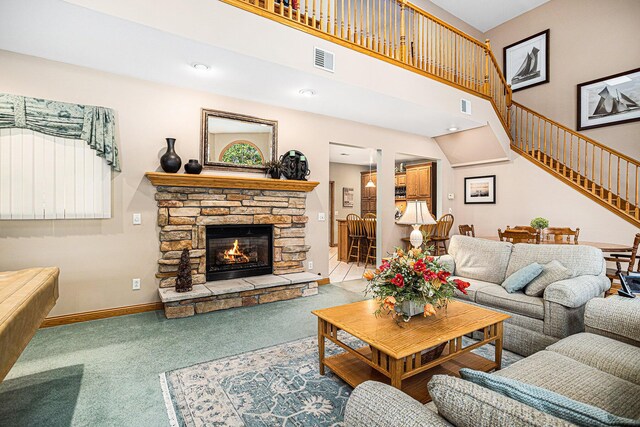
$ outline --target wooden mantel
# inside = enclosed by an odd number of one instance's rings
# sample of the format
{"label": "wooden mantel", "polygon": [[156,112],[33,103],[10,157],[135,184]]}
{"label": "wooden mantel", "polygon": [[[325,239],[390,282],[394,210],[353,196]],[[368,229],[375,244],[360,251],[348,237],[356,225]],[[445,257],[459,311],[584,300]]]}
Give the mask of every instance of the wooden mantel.
{"label": "wooden mantel", "polygon": [[160,172],[148,172],[144,174],[154,186],[192,187],[221,188],[254,189],[263,190],[289,191],[308,192],[312,191],[320,182],[314,181],[282,180],[263,178],[258,178],[239,176],[229,176],[202,174],[197,175],[191,174],[176,174]]}

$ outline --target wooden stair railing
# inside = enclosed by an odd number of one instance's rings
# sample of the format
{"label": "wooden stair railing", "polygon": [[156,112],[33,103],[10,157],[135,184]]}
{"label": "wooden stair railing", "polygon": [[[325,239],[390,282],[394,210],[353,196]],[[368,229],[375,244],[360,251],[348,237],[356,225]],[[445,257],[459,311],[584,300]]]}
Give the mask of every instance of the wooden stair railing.
{"label": "wooden stair railing", "polygon": [[511,128],[512,148],[516,151],[607,208],[634,224],[640,226],[640,205],[639,201],[640,189],[640,162],[564,126],[516,102],[512,102],[510,120]]}
{"label": "wooden stair railing", "polygon": [[512,101],[512,91],[498,65],[488,39],[483,43],[405,0],[220,0],[229,4],[409,70],[481,97],[490,101],[511,141],[512,149],[634,225],[640,226],[639,179],[639,162]]}

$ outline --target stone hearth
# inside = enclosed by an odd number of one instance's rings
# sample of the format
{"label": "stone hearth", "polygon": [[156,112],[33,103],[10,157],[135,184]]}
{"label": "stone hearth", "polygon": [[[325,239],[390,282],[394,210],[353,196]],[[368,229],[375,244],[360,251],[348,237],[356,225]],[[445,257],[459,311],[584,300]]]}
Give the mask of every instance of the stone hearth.
{"label": "stone hearth", "polygon": [[[305,273],[303,263],[310,248],[305,242],[305,229],[308,218],[305,214],[306,206],[306,192],[311,191],[318,183],[283,181],[260,178],[224,177],[209,175],[195,175],[148,173],[147,177],[157,186],[157,192],[159,237],[161,257],[158,262],[158,274],[160,291],[167,317],[182,317],[204,312],[227,308],[250,305],[317,294],[316,276]],[[229,280],[206,282],[206,228],[210,225],[226,225],[230,224],[273,224],[273,278],[262,276],[234,279],[238,287],[227,286],[227,291],[223,293],[211,289],[222,289]],[[179,300],[169,301],[172,290],[168,289],[174,287],[181,253],[185,248],[190,250],[192,273],[195,294],[189,296],[182,294]],[[297,273],[304,273],[305,280],[286,278]],[[263,286],[255,280],[264,280],[270,286]],[[277,190],[280,185],[287,190]]]}

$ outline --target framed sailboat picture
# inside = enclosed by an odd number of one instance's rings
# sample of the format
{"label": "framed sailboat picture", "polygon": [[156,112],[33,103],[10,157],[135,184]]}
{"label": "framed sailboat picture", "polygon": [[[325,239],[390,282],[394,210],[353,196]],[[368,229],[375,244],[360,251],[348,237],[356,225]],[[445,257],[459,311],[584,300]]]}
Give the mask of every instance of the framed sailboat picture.
{"label": "framed sailboat picture", "polygon": [[464,177],[464,204],[496,204],[496,175],[485,176]]}
{"label": "framed sailboat picture", "polygon": [[505,47],[503,50],[503,70],[507,83],[511,85],[512,91],[520,90],[541,84],[549,82],[549,29],[534,35]]}
{"label": "framed sailboat picture", "polygon": [[631,122],[640,120],[640,68],[582,83],[577,86],[578,98],[577,129],[582,130]]}

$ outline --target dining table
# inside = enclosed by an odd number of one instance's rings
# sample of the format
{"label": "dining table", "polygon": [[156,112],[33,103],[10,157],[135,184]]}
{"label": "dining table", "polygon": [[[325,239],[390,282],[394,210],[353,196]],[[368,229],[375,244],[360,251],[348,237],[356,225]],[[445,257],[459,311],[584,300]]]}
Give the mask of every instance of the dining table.
{"label": "dining table", "polygon": [[[607,253],[616,253],[620,252],[624,253],[633,251],[633,247],[629,245],[620,244],[614,243],[598,242],[586,241],[579,241],[575,244],[595,247]],[[500,238],[497,236],[492,236],[484,237],[480,236],[476,238],[495,241],[500,241]],[[554,241],[550,241],[542,240],[541,242],[535,244],[558,244]]]}

